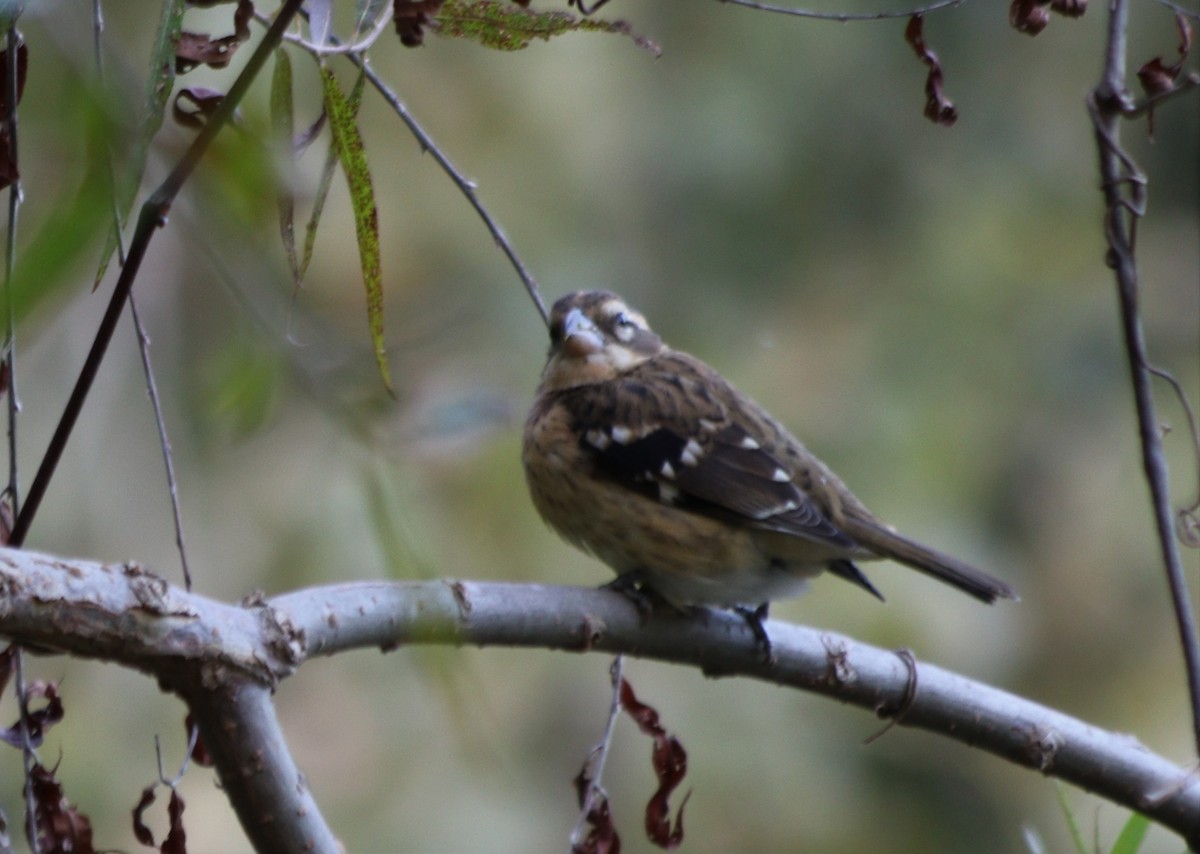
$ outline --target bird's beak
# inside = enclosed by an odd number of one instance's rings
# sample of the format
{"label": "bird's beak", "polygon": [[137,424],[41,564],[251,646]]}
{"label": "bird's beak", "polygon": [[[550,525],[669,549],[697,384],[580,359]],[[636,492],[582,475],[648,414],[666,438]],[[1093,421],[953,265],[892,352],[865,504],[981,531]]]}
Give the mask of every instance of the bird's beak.
{"label": "bird's beak", "polygon": [[564,319],[562,349],[565,355],[575,358],[583,358],[599,352],[603,349],[603,339],[595,325],[578,309],[572,309]]}

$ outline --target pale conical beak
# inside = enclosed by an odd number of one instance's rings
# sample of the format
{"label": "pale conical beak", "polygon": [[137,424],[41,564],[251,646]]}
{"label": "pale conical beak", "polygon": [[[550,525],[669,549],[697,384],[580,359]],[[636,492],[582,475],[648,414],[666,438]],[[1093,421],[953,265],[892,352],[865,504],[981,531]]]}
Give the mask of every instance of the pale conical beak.
{"label": "pale conical beak", "polygon": [[564,319],[562,351],[565,355],[575,358],[582,358],[600,352],[603,348],[603,339],[598,329],[579,309],[572,309]]}

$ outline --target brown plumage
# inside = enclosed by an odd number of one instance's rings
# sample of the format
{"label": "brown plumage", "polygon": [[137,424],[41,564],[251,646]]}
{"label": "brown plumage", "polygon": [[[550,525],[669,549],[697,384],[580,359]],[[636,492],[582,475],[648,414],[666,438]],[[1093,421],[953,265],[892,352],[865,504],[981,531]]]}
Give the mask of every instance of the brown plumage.
{"label": "brown plumage", "polygon": [[904,537],[877,519],[819,459],[760,407],[699,359],[667,347],[640,316],[610,291],[586,291],[561,297],[551,312],[551,350],[525,430],[523,460],[533,502],[544,519],[567,540],[675,604],[754,605],[801,592],[806,579],[827,570],[883,598],[852,561],[890,558],[925,573],[986,602],[1017,596],[1012,588],[963,562]]}

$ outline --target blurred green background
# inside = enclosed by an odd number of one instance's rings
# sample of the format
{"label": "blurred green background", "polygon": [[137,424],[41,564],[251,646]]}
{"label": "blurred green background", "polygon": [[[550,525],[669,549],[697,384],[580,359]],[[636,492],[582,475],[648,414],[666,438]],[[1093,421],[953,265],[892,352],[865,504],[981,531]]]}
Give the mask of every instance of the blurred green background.
{"label": "blurred green background", "polygon": [[[960,121],[948,130],[922,118],[925,70],[903,39],[905,20],[844,25],[761,14],[718,3],[612,1],[599,15],[624,19],[664,48],[658,60],[620,36],[572,35],[510,55],[431,37],[415,51],[383,39],[372,62],[479,190],[551,300],[573,288],[612,287],[642,309],[668,341],[707,360],[792,427],[882,517],[1013,582],[1024,600],[989,609],[893,564],[868,567],[887,605],[832,579],[772,614],[897,648],[1139,739],[1180,764],[1194,761],[1181,661],[1152,532],[1103,236],[1095,150],[1083,98],[1100,73],[1105,19],[1102,4],[1031,39],[1008,28],[1004,6],[977,2],[929,17],[924,35],[940,56]],[[136,284],[175,454],[195,589],[223,600],[357,579],[441,576],[590,585],[609,580],[609,570],[555,539],[529,506],[519,463],[520,427],[545,355],[545,329],[514,274],[468,204],[370,90],[361,115],[385,242],[386,328],[399,402],[385,398],[372,362],[345,181],[336,177],[306,287],[294,303],[276,226],[272,165],[259,146],[268,125],[265,79],[241,108],[244,133],[229,132],[181,195]],[[562,851],[576,816],[571,780],[602,730],[608,702],[607,658],[535,651],[411,649],[310,662],[277,692],[284,728],[323,808],[349,851]],[[898,728],[866,748],[877,719],[807,694],[634,660],[625,674],[690,751],[685,851],[1023,851],[1030,831],[1052,852],[1069,848],[1050,781],[953,742]],[[90,294],[100,237],[54,228],[84,183],[92,85],[90,3],[32,3],[21,24],[32,53],[20,124],[24,200],[18,244],[49,240],[63,263],[52,294],[18,329],[21,474],[27,485],[85,354],[114,277]],[[27,545],[52,553],[141,562],[180,580],[161,460],[131,327],[124,321]],[[130,849],[129,811],[156,774],[152,734],[162,734],[169,765],[183,752],[182,706],[146,679],[113,666],[39,658],[31,676],[61,680],[68,715],[41,751],[97,826],[98,845]],[[1151,353],[1200,404],[1200,117],[1194,94],[1158,111],[1152,143],[1143,124],[1126,127],[1128,147],[1150,176],[1150,212],[1139,231],[1145,325]],[[135,119],[158,9],[153,3],[108,3],[104,36],[114,122]],[[627,851],[644,851],[641,808],[654,790],[647,741],[622,720],[606,779]],[[193,769],[182,784],[193,851],[247,850],[212,773]],[[1129,65],[1174,55],[1177,39],[1170,10],[1144,1],[1134,5]],[[1158,386],[1177,505],[1198,488],[1182,409]],[[1071,789],[1078,821],[1107,848],[1127,814]],[[157,139],[146,186],[156,185],[194,133],[169,122]],[[21,821],[19,756],[2,752],[0,804],[13,827]],[[320,109],[313,63],[296,52],[299,126]],[[189,29],[229,32],[230,7],[189,13]],[[313,192],[324,142],[301,160],[300,195]],[[234,73],[199,70],[181,83],[227,89]],[[1180,840],[1156,828],[1144,850],[1178,853]],[[1194,593],[1200,586],[1200,558],[1185,552]]]}

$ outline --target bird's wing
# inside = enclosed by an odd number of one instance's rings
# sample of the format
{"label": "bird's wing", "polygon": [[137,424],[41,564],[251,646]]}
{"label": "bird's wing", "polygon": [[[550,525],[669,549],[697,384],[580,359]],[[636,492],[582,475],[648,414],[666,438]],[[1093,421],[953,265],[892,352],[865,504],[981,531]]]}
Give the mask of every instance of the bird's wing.
{"label": "bird's wing", "polygon": [[855,541],[835,525],[803,488],[802,477],[769,448],[782,439],[764,423],[765,414],[743,399],[716,374],[701,375],[669,361],[652,374],[647,370],[637,371],[580,395],[570,406],[584,448],[602,472],[666,503],[848,550],[856,549]]}

